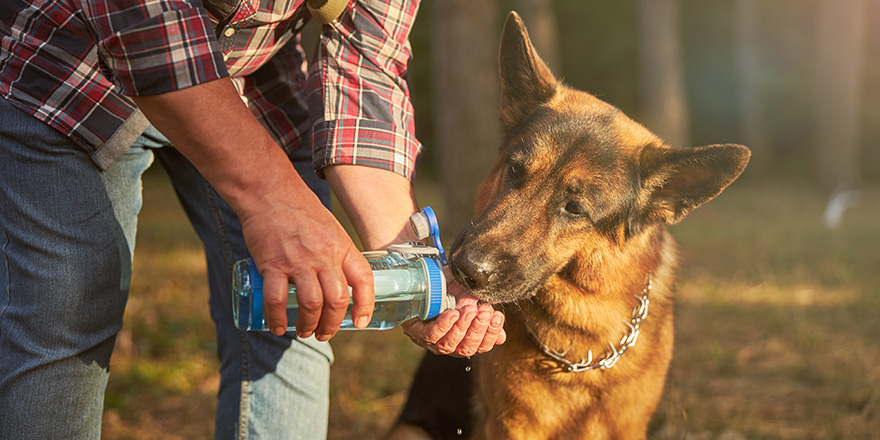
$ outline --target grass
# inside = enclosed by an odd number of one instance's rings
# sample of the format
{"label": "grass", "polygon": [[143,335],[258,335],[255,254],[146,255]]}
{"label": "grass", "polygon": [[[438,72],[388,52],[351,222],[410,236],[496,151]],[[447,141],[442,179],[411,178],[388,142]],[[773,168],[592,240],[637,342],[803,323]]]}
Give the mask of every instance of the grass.
{"label": "grass", "polygon": [[[870,439],[880,432],[880,346],[874,338],[880,331],[880,249],[880,187],[864,189],[860,206],[848,212],[839,230],[829,230],[820,223],[825,197],[807,188],[785,184],[735,185],[716,200],[701,208],[672,229],[681,246],[682,264],[677,285],[676,347],[664,397],[650,428],[650,439]],[[146,177],[145,204],[140,223],[131,298],[112,364],[105,408],[104,439],[211,439],[218,379],[213,326],[208,316],[204,261],[200,246],[161,172],[150,171]],[[333,339],[337,359],[331,377],[330,439],[380,439],[396,416],[421,353],[399,330],[383,332],[344,332]],[[428,193],[424,198],[442,210]]]}
{"label": "grass", "polygon": [[821,222],[825,199],[801,187],[781,186],[735,187],[672,229],[684,251],[677,291],[677,345],[664,400],[653,423],[655,438],[715,438],[868,439],[880,432],[880,350],[873,336],[879,331],[880,252],[876,247],[880,242],[880,194],[875,187],[863,192],[861,206],[849,212],[838,230],[828,230]]}

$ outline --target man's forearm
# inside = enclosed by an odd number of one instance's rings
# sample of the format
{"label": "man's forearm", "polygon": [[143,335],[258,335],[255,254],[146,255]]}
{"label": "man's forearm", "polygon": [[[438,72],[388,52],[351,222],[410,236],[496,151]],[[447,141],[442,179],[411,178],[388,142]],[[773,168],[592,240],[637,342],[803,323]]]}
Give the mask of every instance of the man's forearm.
{"label": "man's forearm", "polygon": [[134,97],[134,101],[147,117],[204,175],[239,214],[248,211],[249,205],[268,190],[293,187],[299,190],[309,191],[301,181],[284,153],[246,107],[237,93],[230,79],[224,78],[195,86],[159,95]]}
{"label": "man's forearm", "polygon": [[419,209],[415,200],[412,184],[404,177],[395,173],[381,169],[355,165],[335,165],[324,168],[324,173],[346,213],[352,222],[365,250],[381,250],[392,244],[416,240],[416,237],[409,227],[409,217]]}

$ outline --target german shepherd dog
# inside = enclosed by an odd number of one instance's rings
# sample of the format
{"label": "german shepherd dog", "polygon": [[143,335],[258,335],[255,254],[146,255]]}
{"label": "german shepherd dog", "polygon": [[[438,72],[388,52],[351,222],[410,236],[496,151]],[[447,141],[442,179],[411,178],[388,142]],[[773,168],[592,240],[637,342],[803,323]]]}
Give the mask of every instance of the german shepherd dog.
{"label": "german shepherd dog", "polygon": [[575,90],[559,82],[535,52],[521,19],[512,11],[504,27],[499,58],[502,89],[501,118],[504,136],[498,159],[479,189],[474,222],[459,234],[450,251],[454,276],[477,298],[504,308],[508,342],[474,358],[476,423],[473,436],[480,439],[637,439],[646,437],[647,426],[659,403],[673,350],[673,281],[676,268],[676,245],[666,228],[716,196],[742,173],[750,157],[749,149],[739,145],[717,145],[693,148],[672,147],[614,107],[585,92]]}

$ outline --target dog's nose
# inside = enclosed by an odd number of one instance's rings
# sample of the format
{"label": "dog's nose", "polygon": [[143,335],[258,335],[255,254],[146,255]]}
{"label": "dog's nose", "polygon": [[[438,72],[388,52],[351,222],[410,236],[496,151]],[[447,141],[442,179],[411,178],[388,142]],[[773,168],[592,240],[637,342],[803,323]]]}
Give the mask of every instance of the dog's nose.
{"label": "dog's nose", "polygon": [[477,261],[461,253],[459,253],[453,256],[451,267],[454,277],[460,282],[472,290],[482,288],[488,284],[490,276],[494,272],[494,268],[491,264],[484,261]]}

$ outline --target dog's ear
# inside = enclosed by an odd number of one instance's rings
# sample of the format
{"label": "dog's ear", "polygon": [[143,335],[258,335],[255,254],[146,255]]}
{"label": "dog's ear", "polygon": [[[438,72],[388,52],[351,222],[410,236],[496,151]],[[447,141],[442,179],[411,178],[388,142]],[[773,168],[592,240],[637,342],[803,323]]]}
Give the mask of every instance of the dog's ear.
{"label": "dog's ear", "polygon": [[504,26],[499,53],[499,64],[502,92],[502,96],[500,117],[504,130],[508,131],[536,109],[541,104],[549,100],[556,92],[557,82],[549,69],[537,54],[531,43],[526,29],[517,12],[510,12]]}
{"label": "dog's ear", "polygon": [[642,213],[641,217],[645,223],[661,222],[671,225],[677,223],[695,208],[715,197],[739,176],[749,162],[750,152],[745,146],[729,144],[690,148],[673,148],[651,145],[644,147],[640,154],[639,161],[641,177],[641,193],[639,203]]}

